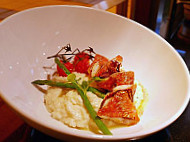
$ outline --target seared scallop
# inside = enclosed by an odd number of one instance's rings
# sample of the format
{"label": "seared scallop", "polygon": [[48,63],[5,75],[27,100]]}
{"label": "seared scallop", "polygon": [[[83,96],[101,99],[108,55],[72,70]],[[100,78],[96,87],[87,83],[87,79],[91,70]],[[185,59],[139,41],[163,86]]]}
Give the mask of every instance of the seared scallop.
{"label": "seared scallop", "polygon": [[136,124],[140,121],[139,116],[138,116],[136,108],[132,101],[130,97],[129,89],[125,90],[122,90],[114,92],[109,93],[102,102],[100,108],[98,112],[98,116],[102,118],[111,120],[117,123],[119,123],[124,124],[128,126]]}

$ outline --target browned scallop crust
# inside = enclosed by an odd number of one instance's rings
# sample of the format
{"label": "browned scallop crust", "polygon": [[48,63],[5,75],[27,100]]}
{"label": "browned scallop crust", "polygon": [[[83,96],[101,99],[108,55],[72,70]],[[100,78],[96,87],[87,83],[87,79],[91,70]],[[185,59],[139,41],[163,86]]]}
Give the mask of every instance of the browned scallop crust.
{"label": "browned scallop crust", "polygon": [[113,92],[111,93],[106,96],[102,103],[98,112],[98,116],[105,119],[109,119],[115,121],[115,122],[125,124],[129,126],[129,125],[133,125],[138,123],[140,120],[138,116],[138,114],[135,106],[129,96],[129,90],[119,90],[121,91]]}

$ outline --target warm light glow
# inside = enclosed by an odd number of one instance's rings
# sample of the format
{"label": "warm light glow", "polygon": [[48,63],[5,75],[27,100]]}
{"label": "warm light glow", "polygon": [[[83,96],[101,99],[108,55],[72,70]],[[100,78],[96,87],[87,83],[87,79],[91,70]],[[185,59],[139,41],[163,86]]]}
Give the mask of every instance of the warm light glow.
{"label": "warm light glow", "polygon": [[128,0],[127,11],[127,18],[133,18],[131,17],[132,7],[132,0]]}
{"label": "warm light glow", "polygon": [[116,13],[116,6],[113,7],[107,10],[108,11],[114,13]]}

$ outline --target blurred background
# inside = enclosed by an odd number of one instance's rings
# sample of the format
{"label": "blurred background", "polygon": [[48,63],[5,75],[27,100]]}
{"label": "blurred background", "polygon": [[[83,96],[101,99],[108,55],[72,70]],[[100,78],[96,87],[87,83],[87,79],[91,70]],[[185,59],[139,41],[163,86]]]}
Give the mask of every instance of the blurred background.
{"label": "blurred background", "polygon": [[[13,14],[26,9],[36,7],[48,5],[78,5],[90,7],[103,10],[117,14],[128,18],[138,22],[147,27],[153,31],[158,34],[170,43],[182,57],[190,70],[190,0],[15,0],[0,0],[0,22],[7,17]],[[13,141],[17,142],[18,141],[22,142],[27,141],[33,142],[40,141],[44,141],[53,142],[58,140],[50,137],[32,128],[26,124],[10,110],[0,98],[0,142],[2,141],[9,142]],[[185,127],[181,128],[180,126],[184,126],[189,125],[190,120],[189,115],[190,112],[189,107],[186,110],[178,120],[173,124],[167,128],[156,134],[152,136],[138,141],[177,141],[190,142],[190,136],[189,127]]]}

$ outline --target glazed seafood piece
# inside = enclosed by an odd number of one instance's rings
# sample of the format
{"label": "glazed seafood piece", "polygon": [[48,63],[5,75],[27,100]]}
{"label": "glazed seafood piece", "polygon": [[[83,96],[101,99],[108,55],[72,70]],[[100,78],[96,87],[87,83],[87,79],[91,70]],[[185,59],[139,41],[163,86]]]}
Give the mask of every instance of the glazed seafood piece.
{"label": "glazed seafood piece", "polygon": [[134,84],[134,73],[133,71],[130,71],[126,72],[117,72],[112,74],[104,80],[97,82],[97,84],[98,88],[99,88],[109,91],[118,90],[120,87],[123,91],[122,87],[123,88],[129,87]]}
{"label": "glazed seafood piece", "polygon": [[125,90],[121,90],[114,92],[108,93],[108,95],[104,98],[98,111],[98,116],[104,119],[108,119],[118,123],[127,125],[128,126],[136,124],[140,121],[135,105],[133,104],[133,100],[134,90],[137,89],[133,87]]}
{"label": "glazed seafood piece", "polygon": [[91,64],[88,69],[88,72],[91,77],[96,77],[105,78],[102,80],[100,80],[96,82],[96,87],[100,88],[98,89],[103,89],[107,91],[112,91],[113,89],[114,88],[121,85],[130,85],[134,84],[134,73],[135,72],[131,71],[126,72],[121,70],[121,69],[123,58],[119,55],[114,58],[110,60],[103,56],[98,54],[97,53],[94,60]]}
{"label": "glazed seafood piece", "polygon": [[91,77],[96,77],[94,76],[100,77],[104,77],[102,78],[108,77],[112,74],[118,72],[120,72],[121,62],[122,64],[123,58],[119,55],[114,58],[110,60],[103,56],[98,54],[96,54],[95,57],[94,61],[92,63],[88,69],[88,72]]}

